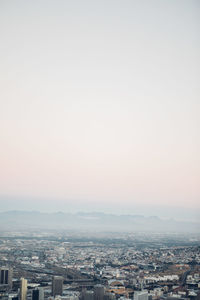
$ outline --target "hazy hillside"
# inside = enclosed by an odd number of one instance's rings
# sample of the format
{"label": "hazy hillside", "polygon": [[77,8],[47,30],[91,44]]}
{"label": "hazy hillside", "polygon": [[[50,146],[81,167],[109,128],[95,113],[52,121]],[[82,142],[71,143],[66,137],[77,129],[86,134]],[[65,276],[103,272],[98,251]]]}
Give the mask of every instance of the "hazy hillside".
{"label": "hazy hillside", "polygon": [[148,217],[137,215],[119,215],[99,213],[80,213],[74,214],[58,212],[56,213],[42,213],[35,211],[9,211],[0,213],[0,225],[1,229],[33,228],[60,229],[91,230],[104,231],[108,230],[113,231],[145,231],[149,232],[153,231],[162,232],[200,232],[200,227],[198,223],[186,222],[179,222],[172,219],[168,220],[164,220],[156,216]]}

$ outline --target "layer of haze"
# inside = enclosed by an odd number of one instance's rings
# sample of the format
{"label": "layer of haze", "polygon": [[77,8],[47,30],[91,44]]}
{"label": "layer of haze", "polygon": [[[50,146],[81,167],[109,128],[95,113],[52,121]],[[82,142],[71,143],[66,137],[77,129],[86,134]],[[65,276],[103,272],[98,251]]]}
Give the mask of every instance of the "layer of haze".
{"label": "layer of haze", "polygon": [[198,218],[200,207],[200,165],[199,160],[200,146],[199,131],[200,125],[199,58],[200,48],[199,27],[199,0],[144,0],[68,1],[64,0],[20,1],[1,0],[0,5],[0,144],[0,210],[14,209],[63,210],[99,209],[105,211],[139,213],[152,214],[170,215],[180,217],[180,212],[191,212],[190,217]]}

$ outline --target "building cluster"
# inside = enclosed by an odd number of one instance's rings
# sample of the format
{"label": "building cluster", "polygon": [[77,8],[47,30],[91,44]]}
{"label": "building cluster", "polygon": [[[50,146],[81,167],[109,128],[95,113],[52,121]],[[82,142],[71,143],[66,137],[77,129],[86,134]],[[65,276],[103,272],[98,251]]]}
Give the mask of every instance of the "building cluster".
{"label": "building cluster", "polygon": [[99,239],[83,241],[69,241],[58,238],[50,238],[44,237],[36,238],[0,238],[0,300],[122,300],[128,299],[141,300],[177,300],[193,300],[200,299],[200,248],[197,244],[173,245],[164,243],[159,239],[152,244],[142,241],[136,242],[126,238],[113,240]]}

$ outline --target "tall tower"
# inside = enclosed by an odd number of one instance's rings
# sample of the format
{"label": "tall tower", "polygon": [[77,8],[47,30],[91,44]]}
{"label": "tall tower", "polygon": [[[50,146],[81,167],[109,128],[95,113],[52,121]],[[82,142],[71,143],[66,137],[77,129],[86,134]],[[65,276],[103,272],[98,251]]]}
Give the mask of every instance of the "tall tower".
{"label": "tall tower", "polygon": [[94,300],[94,292],[90,290],[83,290],[81,295],[81,299],[84,300]]}
{"label": "tall tower", "polygon": [[98,284],[94,286],[94,300],[103,300],[104,296],[104,294],[105,290],[103,285]]}
{"label": "tall tower", "polygon": [[32,291],[32,300],[44,300],[44,289],[42,287],[38,287],[40,288],[37,288],[33,290]]}
{"label": "tall tower", "polygon": [[20,300],[26,300],[27,296],[27,280],[23,278],[21,278],[20,281]]}
{"label": "tall tower", "polygon": [[54,276],[52,280],[52,294],[55,298],[56,295],[58,295],[62,296],[63,290],[63,277],[59,276]]}
{"label": "tall tower", "polygon": [[7,285],[8,289],[12,289],[12,276],[13,270],[11,268],[1,267],[0,270],[0,285]]}

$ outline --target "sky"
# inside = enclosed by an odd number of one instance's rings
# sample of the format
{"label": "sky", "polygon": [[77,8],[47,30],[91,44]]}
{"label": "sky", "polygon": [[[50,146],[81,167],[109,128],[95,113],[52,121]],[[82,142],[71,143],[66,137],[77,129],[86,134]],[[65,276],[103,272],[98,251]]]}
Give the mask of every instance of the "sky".
{"label": "sky", "polygon": [[0,211],[15,209],[58,211],[100,210],[104,212],[158,215],[165,217],[189,218],[196,221],[200,216],[200,142],[199,133],[200,123],[199,58],[200,48],[199,19],[200,5],[199,0],[126,0],[78,1],[57,0],[27,1],[1,0],[0,5],[0,164]]}

